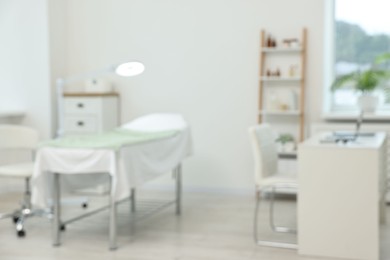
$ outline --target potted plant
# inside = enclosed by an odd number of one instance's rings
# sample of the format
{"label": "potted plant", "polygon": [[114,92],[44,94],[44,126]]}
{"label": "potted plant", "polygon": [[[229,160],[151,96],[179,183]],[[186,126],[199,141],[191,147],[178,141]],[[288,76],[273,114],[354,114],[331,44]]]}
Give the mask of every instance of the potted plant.
{"label": "potted plant", "polygon": [[369,69],[363,70],[358,70],[348,74],[343,75],[335,79],[331,87],[332,91],[342,88],[353,88],[361,94],[358,100],[358,104],[361,110],[365,112],[374,112],[377,106],[378,102],[378,97],[373,95],[373,91],[385,85],[381,83],[383,83],[390,78],[390,74],[388,70],[383,68],[382,64],[390,59],[390,53],[385,53],[376,57]]}
{"label": "potted plant", "polygon": [[280,134],[278,138],[275,141],[280,144],[279,147],[279,151],[282,152],[293,152],[295,149],[295,143],[294,138],[291,134],[285,133],[284,134]]}

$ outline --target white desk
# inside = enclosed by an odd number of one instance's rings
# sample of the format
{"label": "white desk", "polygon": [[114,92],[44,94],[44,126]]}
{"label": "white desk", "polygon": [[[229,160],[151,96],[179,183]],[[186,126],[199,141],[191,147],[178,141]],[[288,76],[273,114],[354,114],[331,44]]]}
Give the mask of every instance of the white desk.
{"label": "white desk", "polygon": [[384,221],[384,196],[386,184],[385,175],[386,133],[376,133],[371,137],[359,137],[357,141],[345,144],[327,143],[321,143],[323,137],[331,133],[321,133],[309,139],[300,145],[298,149],[298,181],[299,185],[298,202],[298,242],[299,254],[317,256],[353,259],[375,260],[379,258],[379,232],[380,216]]}

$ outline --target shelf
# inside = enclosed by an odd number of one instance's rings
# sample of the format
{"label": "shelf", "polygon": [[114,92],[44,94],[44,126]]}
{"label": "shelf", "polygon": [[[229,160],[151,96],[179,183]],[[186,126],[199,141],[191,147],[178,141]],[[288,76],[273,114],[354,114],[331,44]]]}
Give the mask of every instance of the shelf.
{"label": "shelf", "polygon": [[278,110],[272,111],[268,110],[268,111],[263,110],[259,112],[262,115],[272,115],[279,116],[277,115],[284,116],[297,116],[301,115],[301,112],[299,111],[276,111]]}
{"label": "shelf", "polygon": [[263,76],[259,78],[261,79],[260,80],[264,82],[287,82],[296,81],[298,82],[302,80],[302,78],[300,77],[273,77]]}
{"label": "shelf", "polygon": [[[359,116],[359,112],[357,111],[351,111],[349,112],[329,112],[322,115],[323,119],[327,121],[356,121]],[[381,111],[383,112],[365,113],[362,120],[366,121],[390,121],[390,111]]]}
{"label": "shelf", "polygon": [[278,157],[282,159],[296,159],[297,157],[297,151],[292,151],[294,152],[278,152]]}
{"label": "shelf", "polygon": [[298,53],[303,51],[303,48],[301,47],[281,47],[277,48],[273,47],[264,47],[263,49],[262,47],[262,52],[267,53]]}
{"label": "shelf", "polygon": [[62,94],[64,95],[62,96],[67,97],[95,97],[112,96],[119,96],[119,94],[115,92],[66,92]]}

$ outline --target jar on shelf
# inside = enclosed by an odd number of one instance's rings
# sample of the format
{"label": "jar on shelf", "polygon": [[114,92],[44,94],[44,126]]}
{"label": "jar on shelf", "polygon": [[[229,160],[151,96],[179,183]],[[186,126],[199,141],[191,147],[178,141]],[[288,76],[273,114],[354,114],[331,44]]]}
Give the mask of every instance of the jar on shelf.
{"label": "jar on shelf", "polygon": [[295,65],[290,65],[289,70],[289,75],[290,77],[294,77],[298,76],[298,65],[294,64]]}
{"label": "jar on shelf", "polygon": [[280,102],[275,92],[273,91],[272,90],[269,96],[269,98],[268,109],[272,111],[276,111],[280,110]]}

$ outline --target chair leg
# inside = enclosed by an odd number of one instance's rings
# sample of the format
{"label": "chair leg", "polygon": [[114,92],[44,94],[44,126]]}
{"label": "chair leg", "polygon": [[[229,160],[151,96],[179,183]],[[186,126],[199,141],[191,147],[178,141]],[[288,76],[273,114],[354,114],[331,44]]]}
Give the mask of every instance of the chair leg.
{"label": "chair leg", "polygon": [[258,235],[258,218],[260,206],[261,197],[261,193],[258,193],[258,196],[256,196],[255,210],[254,217],[254,239],[256,244],[260,246],[274,247],[279,248],[293,249],[297,249],[298,248],[297,244],[289,243],[277,242],[271,241],[259,240]]}
{"label": "chair leg", "polygon": [[50,212],[49,212],[45,210],[33,210],[32,208],[31,199],[30,182],[30,178],[26,178],[25,181],[25,191],[23,195],[23,199],[21,203],[21,209],[17,210],[12,213],[10,213],[0,214],[0,219],[7,218],[12,218],[15,224],[15,226],[16,232],[18,237],[24,237],[26,234],[24,227],[25,220],[29,217],[37,215],[42,216],[46,216],[50,217]]}
{"label": "chair leg", "polygon": [[135,188],[131,188],[131,203],[130,208],[131,206],[131,211],[132,213],[136,212],[136,190]]}
{"label": "chair leg", "polygon": [[27,208],[31,209],[32,208],[31,201],[31,197],[30,182],[30,178],[26,178],[25,181],[25,185],[24,202],[24,207]]}
{"label": "chair leg", "polygon": [[270,196],[270,212],[269,210],[270,216],[270,225],[272,229],[274,232],[285,233],[291,233],[296,234],[297,232],[297,230],[295,229],[283,226],[277,226],[275,225],[274,216],[275,206],[274,208],[275,201],[276,187],[272,186],[274,187],[269,188],[271,189]]}
{"label": "chair leg", "polygon": [[26,235],[24,227],[24,223],[26,219],[34,214],[32,210],[31,201],[30,180],[30,178],[26,178],[25,181],[25,190],[23,198],[22,207],[23,208],[14,215],[14,219],[16,220],[15,226],[18,238],[19,237],[23,237]]}
{"label": "chair leg", "polygon": [[24,237],[26,234],[24,228],[24,223],[25,219],[27,216],[22,213],[21,212],[20,216],[19,216],[15,226],[16,228],[17,236],[20,237]]}

